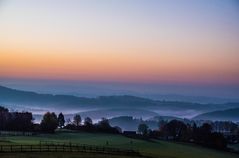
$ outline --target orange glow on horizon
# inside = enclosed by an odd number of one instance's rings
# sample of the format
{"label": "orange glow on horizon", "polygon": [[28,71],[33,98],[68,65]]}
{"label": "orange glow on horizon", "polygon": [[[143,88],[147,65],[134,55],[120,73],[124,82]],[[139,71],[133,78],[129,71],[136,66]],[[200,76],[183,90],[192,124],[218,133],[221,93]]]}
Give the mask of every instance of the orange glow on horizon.
{"label": "orange glow on horizon", "polygon": [[198,56],[197,60],[183,57],[173,57],[172,54],[152,55],[147,54],[143,55],[130,54],[122,54],[114,53],[116,54],[98,53],[68,53],[64,52],[58,53],[50,52],[52,53],[44,53],[36,51],[18,51],[14,49],[10,50],[5,49],[0,55],[0,77],[27,78],[59,79],[82,80],[101,80],[139,82],[159,82],[163,81],[180,82],[217,82],[222,83],[230,81],[230,83],[238,83],[236,74],[239,74],[234,62],[230,62],[223,65],[219,59],[218,60],[214,59],[213,61],[202,56]]}

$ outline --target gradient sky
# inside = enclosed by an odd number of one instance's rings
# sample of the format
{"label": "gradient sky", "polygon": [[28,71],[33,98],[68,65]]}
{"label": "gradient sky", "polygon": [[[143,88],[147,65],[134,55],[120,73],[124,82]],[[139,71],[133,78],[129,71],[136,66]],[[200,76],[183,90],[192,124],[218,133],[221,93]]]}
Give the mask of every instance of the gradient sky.
{"label": "gradient sky", "polygon": [[177,84],[212,85],[239,86],[239,2],[235,0],[111,0],[73,0],[69,1],[57,0],[42,0],[38,1],[30,0],[0,0],[0,78],[23,79],[35,79],[100,81],[140,83]]}

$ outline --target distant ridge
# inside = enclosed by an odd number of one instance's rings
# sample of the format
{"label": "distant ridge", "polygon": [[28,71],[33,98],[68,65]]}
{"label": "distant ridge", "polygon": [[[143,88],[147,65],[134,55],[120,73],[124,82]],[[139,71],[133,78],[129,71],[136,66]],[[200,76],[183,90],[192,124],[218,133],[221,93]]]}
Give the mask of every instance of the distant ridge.
{"label": "distant ridge", "polygon": [[202,114],[199,115],[193,118],[193,119],[200,120],[215,120],[230,121],[234,121],[239,122],[239,108],[232,108],[234,109],[229,109],[225,110],[215,111]]}
{"label": "distant ridge", "polygon": [[33,92],[23,91],[0,86],[0,105],[6,105],[10,108],[15,108],[15,106],[19,106],[18,107],[17,111],[22,109],[27,110],[34,112],[34,109],[38,108],[56,112],[63,111],[67,113],[90,112],[98,111],[102,110],[107,111],[111,110],[116,111],[116,108],[119,113],[125,113],[125,115],[132,113],[132,109],[142,112],[142,117],[146,116],[146,110],[147,112],[147,118],[150,113],[153,115],[151,117],[155,116],[155,114],[173,116],[183,118],[190,118],[199,114],[219,110],[223,110],[233,108],[239,108],[239,103],[213,104],[203,104],[186,102],[174,101],[160,101],[148,99],[145,98],[127,95],[115,96],[103,96],[95,98],[78,97],[70,95],[63,95],[41,94]]}

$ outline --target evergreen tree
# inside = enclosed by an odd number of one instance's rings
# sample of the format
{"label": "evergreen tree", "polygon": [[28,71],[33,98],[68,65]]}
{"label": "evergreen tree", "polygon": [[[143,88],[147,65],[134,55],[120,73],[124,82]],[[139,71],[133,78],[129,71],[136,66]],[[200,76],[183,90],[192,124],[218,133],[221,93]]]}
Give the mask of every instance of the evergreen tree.
{"label": "evergreen tree", "polygon": [[58,116],[58,124],[60,128],[64,127],[65,123],[65,119],[63,114],[61,112]]}

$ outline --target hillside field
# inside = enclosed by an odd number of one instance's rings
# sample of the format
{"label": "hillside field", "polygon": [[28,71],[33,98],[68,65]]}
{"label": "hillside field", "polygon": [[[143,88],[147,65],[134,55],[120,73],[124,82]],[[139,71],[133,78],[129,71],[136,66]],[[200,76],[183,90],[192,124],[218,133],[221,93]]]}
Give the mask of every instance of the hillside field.
{"label": "hillside field", "polygon": [[[40,141],[46,141],[69,142],[83,144],[105,146],[110,147],[132,149],[139,150],[142,154],[148,156],[158,158],[237,158],[238,155],[226,152],[210,149],[204,148],[196,145],[176,143],[156,140],[152,142],[140,140],[132,139],[119,135],[104,134],[84,133],[72,133],[58,132],[55,134],[45,134],[34,136],[10,136],[0,137],[0,145],[11,144],[39,144]],[[20,153],[3,154],[3,152],[0,156],[2,158],[36,158],[40,157],[49,158],[83,158],[81,157],[88,158],[127,158],[127,156],[114,156],[112,155],[108,156],[99,154],[73,153],[24,153],[18,154]]]}

